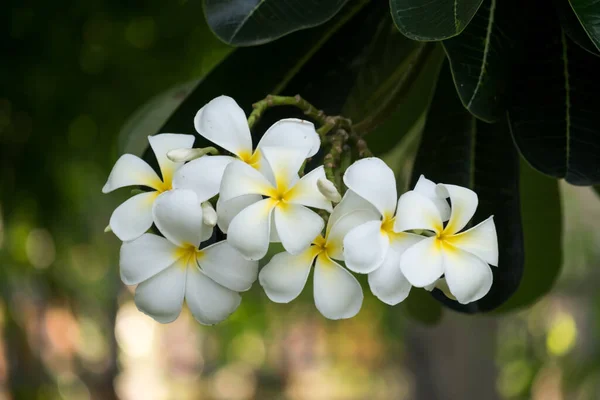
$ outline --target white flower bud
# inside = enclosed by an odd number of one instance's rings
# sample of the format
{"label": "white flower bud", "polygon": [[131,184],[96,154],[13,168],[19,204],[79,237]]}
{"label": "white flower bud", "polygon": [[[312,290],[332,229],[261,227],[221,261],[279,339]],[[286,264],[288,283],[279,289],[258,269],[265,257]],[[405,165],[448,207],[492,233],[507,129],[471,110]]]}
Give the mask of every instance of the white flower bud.
{"label": "white flower bud", "polygon": [[205,224],[212,227],[216,225],[217,221],[217,214],[211,203],[207,201],[208,202],[203,202],[201,205],[203,213],[203,220],[204,224]]}
{"label": "white flower bud", "polygon": [[167,156],[171,161],[176,162],[185,162],[193,160],[201,157],[207,153],[203,149],[191,148],[182,148],[178,149],[175,149],[167,152]]}
{"label": "white flower bud", "polygon": [[112,232],[112,229],[110,225],[109,225],[104,229],[104,233],[107,233]]}
{"label": "white flower bud", "polygon": [[318,189],[323,196],[332,202],[337,203],[341,201],[341,196],[334,184],[328,180],[320,177],[317,181],[317,185]]}

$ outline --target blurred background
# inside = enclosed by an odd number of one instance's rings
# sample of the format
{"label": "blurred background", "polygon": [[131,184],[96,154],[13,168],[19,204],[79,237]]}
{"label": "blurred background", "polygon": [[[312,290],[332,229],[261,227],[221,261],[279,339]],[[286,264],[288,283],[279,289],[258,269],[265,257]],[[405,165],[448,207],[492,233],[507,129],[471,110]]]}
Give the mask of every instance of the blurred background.
{"label": "blurred background", "polygon": [[121,284],[118,273],[118,239],[103,232],[113,209],[129,194],[125,191],[108,196],[100,191],[117,156],[118,133],[130,115],[154,96],[178,84],[202,77],[231,50],[212,35],[205,23],[200,1],[126,1],[92,0],[81,2],[29,0],[3,2],[0,13],[2,53],[0,70],[0,399],[288,399],[292,400],[351,399],[600,399],[600,291],[594,286],[600,276],[600,233],[595,226],[600,217],[600,198],[590,189],[561,185],[564,225],[564,266],[554,291],[529,309],[505,315],[467,316],[446,310],[433,325],[414,320],[406,306],[386,307],[365,290],[365,303],[357,318],[339,322],[326,321],[314,308],[310,287],[291,305],[270,304],[257,284],[245,297],[239,310],[228,320],[215,327],[199,326],[185,309],[178,321],[162,326],[136,310],[131,290]]}

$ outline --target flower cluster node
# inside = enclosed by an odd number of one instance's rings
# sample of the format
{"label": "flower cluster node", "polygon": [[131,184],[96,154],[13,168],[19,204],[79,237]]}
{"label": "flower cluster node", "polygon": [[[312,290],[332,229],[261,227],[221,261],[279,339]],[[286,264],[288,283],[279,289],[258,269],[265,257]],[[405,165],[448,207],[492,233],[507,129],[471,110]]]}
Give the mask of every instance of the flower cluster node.
{"label": "flower cluster node", "polygon": [[[490,291],[493,277],[490,265],[498,266],[498,246],[493,216],[464,231],[478,205],[477,194],[462,186],[435,183],[421,176],[413,189],[398,197],[394,172],[379,158],[367,157],[352,163],[347,141],[354,141],[359,151],[368,154],[364,140],[343,129],[330,130],[333,136],[324,143],[331,149],[324,159],[325,164],[304,174],[305,163],[319,151],[322,137],[311,122],[286,118],[271,125],[254,149],[249,127],[260,115],[260,108],[271,102],[296,102],[313,116],[312,106],[299,97],[285,98],[270,96],[255,105],[255,112],[248,118],[233,99],[220,95],[198,110],[194,120],[196,131],[231,155],[221,155],[213,148],[195,149],[193,135],[161,134],[147,138],[160,166],[160,176],[140,158],[127,153],[118,159],[103,189],[104,194],[128,185],[144,188],[114,210],[107,228],[123,241],[120,254],[121,280],[128,285],[135,285],[135,303],[139,309],[161,323],[171,322],[179,316],[184,300],[198,322],[209,325],[223,321],[239,307],[242,292],[247,291],[257,279],[268,297],[274,302],[289,303],[302,292],[312,271],[314,303],[320,313],[330,319],[351,318],[361,310],[364,292],[353,273],[367,274],[370,290],[384,303],[395,305],[407,298],[412,287],[441,290],[448,297],[464,304],[479,300]],[[275,255],[259,272],[258,264],[274,242],[281,242],[285,251]],[[340,117],[325,117],[326,124],[351,123]],[[227,235],[225,240],[216,241],[215,227]],[[332,167],[348,166],[343,174]],[[148,232],[154,224],[160,235]],[[346,189],[341,196],[342,181]]]}

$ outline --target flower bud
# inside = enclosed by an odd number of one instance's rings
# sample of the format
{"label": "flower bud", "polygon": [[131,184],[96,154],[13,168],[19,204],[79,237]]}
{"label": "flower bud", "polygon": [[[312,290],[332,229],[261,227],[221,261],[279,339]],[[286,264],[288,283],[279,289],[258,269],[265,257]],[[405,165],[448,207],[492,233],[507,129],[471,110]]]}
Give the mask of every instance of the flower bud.
{"label": "flower bud", "polygon": [[203,213],[203,220],[204,224],[205,224],[212,227],[216,225],[217,221],[217,214],[211,203],[207,201],[208,202],[203,202],[201,205]]}
{"label": "flower bud", "polygon": [[341,196],[334,184],[330,181],[324,178],[319,178],[317,181],[317,185],[318,189],[323,196],[332,202],[337,203],[341,201]]}
{"label": "flower bud", "polygon": [[205,148],[181,148],[172,150],[167,152],[167,156],[171,161],[176,162],[184,162],[191,161],[195,159],[199,158],[207,154],[218,154],[217,148],[211,147],[207,147]]}
{"label": "flower bud", "polygon": [[112,232],[112,229],[110,225],[109,225],[104,229],[104,233],[107,233]]}

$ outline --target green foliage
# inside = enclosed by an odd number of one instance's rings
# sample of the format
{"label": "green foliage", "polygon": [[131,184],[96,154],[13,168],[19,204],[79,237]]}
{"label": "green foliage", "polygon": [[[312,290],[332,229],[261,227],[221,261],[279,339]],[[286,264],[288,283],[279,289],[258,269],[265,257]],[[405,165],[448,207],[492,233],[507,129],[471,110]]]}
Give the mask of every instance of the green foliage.
{"label": "green foliage", "polygon": [[[434,181],[458,185],[470,188],[478,194],[479,204],[471,225],[474,225],[493,215],[498,237],[499,249],[499,267],[492,267],[494,278],[493,285],[489,293],[479,301],[464,305],[448,298],[439,290],[434,290],[434,296],[445,304],[456,310],[470,313],[492,310],[506,301],[517,290],[523,271],[523,263],[524,251],[520,210],[518,156],[512,144],[506,123],[500,123],[492,125],[479,121],[468,112],[462,105],[456,94],[447,65],[442,70],[427,118],[420,145],[414,165],[412,179],[413,187],[421,174]],[[504,167],[498,170],[500,164]]]}
{"label": "green foliage", "polygon": [[568,0],[569,3],[589,36],[598,50],[600,48],[600,3],[593,0]]}
{"label": "green foliage", "polygon": [[[335,15],[348,0],[323,0],[311,1],[307,8],[305,0],[203,0],[208,23],[220,39],[229,44],[243,46],[263,44],[295,31],[316,26],[325,22]],[[357,2],[365,3],[361,0]]]}

